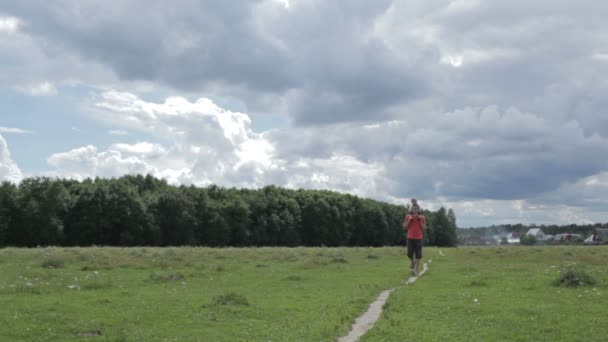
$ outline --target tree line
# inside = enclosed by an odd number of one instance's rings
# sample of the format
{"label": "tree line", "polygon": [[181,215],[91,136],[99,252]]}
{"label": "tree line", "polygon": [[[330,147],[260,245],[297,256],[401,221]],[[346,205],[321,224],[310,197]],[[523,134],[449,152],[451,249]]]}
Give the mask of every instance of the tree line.
{"label": "tree line", "polygon": [[[3,182],[0,187],[0,246],[32,247],[37,246],[89,246],[93,245],[116,246],[179,246],[183,245],[202,246],[370,246],[405,245],[405,238],[402,223],[408,208],[364,198],[325,190],[294,190],[271,186],[258,189],[223,188],[216,185],[205,187],[169,185],[165,180],[148,175],[127,175],[119,178],[107,179],[98,178],[81,181],[41,177],[27,178],[18,184]],[[426,245],[452,246],[456,244],[456,218],[452,209],[441,208],[436,212],[425,211],[429,229],[425,237]]]}

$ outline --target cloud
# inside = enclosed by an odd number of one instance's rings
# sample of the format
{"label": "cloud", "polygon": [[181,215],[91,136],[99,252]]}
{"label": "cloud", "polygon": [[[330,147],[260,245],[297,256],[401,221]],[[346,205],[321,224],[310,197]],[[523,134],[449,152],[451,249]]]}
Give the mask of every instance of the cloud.
{"label": "cloud", "polygon": [[20,129],[21,128],[2,127],[0,127],[0,133],[4,133],[23,134],[29,134],[33,133],[32,131]]}
{"label": "cloud", "polygon": [[[35,46],[46,40],[66,53],[108,68],[122,80],[159,82],[183,91],[200,92],[243,99],[252,111],[268,111],[284,110],[298,123],[309,124],[367,120],[370,115],[390,116],[389,107],[425,97],[432,87],[424,72],[433,60],[423,53],[406,59],[386,45],[384,41],[373,37],[374,21],[389,9],[391,1],[357,1],[346,4],[330,2],[289,2],[289,7],[275,1],[234,1],[224,5],[210,0],[198,4],[185,0],[161,10],[143,1],[133,1],[119,8],[115,3],[78,4],[79,11],[73,11],[73,2],[65,0],[52,11],[26,4],[6,4],[5,10],[26,20],[23,32],[33,39]],[[122,14],[136,11],[145,25],[137,24]],[[321,36],[311,32],[325,32]]]}
{"label": "cloud", "polygon": [[259,187],[270,184],[277,184],[292,188],[322,188],[347,192],[363,196],[365,194],[383,196],[383,165],[358,159],[346,153],[336,152],[324,157],[308,156],[287,156],[277,154],[277,146],[268,133],[257,134],[250,128],[251,120],[247,114],[229,111],[218,106],[209,99],[202,98],[194,102],[178,97],[171,97],[160,103],[147,102],[132,94],[111,91],[101,94],[95,104],[95,118],[109,122],[115,126],[145,132],[167,143],[163,144],[142,141],[134,144],[118,143],[112,145],[105,151],[93,146],[86,146],[66,152],[54,154],[48,158],[48,163],[55,168],[54,173],[81,179],[87,177],[103,176],[110,177],[126,173],[148,173],[168,179],[172,184],[191,184],[206,185],[212,183],[240,187]]}
{"label": "cloud", "polygon": [[131,156],[125,155],[120,151],[112,148],[107,151],[99,152],[95,146],[88,145],[83,147],[60,153],[54,154],[48,157],[47,162],[58,170],[53,173],[63,176],[80,180],[95,177],[118,177],[127,174],[139,174],[156,173],[154,168],[147,164],[145,160],[136,156]]}
{"label": "cloud", "polygon": [[4,138],[0,134],[0,181],[7,181],[11,182],[16,183],[20,182],[23,176],[21,171],[15,162],[11,159],[11,155],[7,144]]}
{"label": "cloud", "polygon": [[[587,0],[575,7],[568,1],[553,1],[550,6],[512,1],[497,5],[478,1],[420,1],[398,0],[334,2],[310,1],[231,1],[228,5],[212,1],[195,2],[184,0],[167,5],[135,0],[122,4],[111,2],[74,5],[77,0],[62,0],[52,10],[26,1],[3,3],[3,11],[18,23],[20,39],[7,46],[7,51],[24,51],[20,59],[24,65],[43,65],[43,69],[19,75],[58,75],[52,71],[58,64],[74,66],[67,74],[72,78],[88,74],[97,83],[142,81],[197,96],[202,92],[211,98],[231,98],[243,103],[249,112],[278,112],[289,117],[294,125],[324,125],[339,122],[370,122],[399,119],[412,106],[429,103],[438,111],[451,111],[467,107],[483,107],[494,104],[503,107],[515,106],[523,111],[553,116],[551,89],[560,87],[562,94],[573,106],[563,106],[561,120],[576,119],[589,133],[608,134],[608,122],[604,119],[589,118],[590,113],[603,113],[605,105],[604,87],[596,76],[608,72],[604,51],[597,48],[608,44],[606,21],[599,14],[608,6]],[[136,11],[142,20],[134,23],[126,14]]]}
{"label": "cloud", "polygon": [[550,122],[535,114],[525,113],[513,108],[502,110],[494,106],[483,108],[467,108],[457,111],[430,115],[421,120],[415,117],[369,125],[343,124],[319,128],[299,129],[275,131],[267,135],[277,148],[276,157],[295,162],[300,158],[330,158],[333,154],[348,155],[369,164],[382,165],[383,171],[376,176],[383,177],[387,196],[407,198],[413,193],[422,198],[447,197],[445,198],[509,200],[534,197],[553,190],[568,182],[573,182],[606,169],[607,165],[605,160],[596,156],[608,154],[608,141],[597,134],[588,136],[577,122]]}
{"label": "cloud", "polygon": [[139,142],[135,144],[127,144],[121,143],[112,145],[111,149],[121,152],[128,155],[137,155],[144,156],[148,158],[159,158],[167,155],[168,151],[164,147],[160,145],[147,142]]}
{"label": "cloud", "polygon": [[0,16],[0,34],[4,33],[8,33],[9,34],[14,33],[18,30],[20,23],[19,19],[15,17],[4,17]]}
{"label": "cloud", "polygon": [[[117,80],[111,71],[101,64],[83,59],[78,52],[67,48],[61,43],[47,37],[29,31],[32,27],[32,18],[15,15],[7,17],[0,17],[0,51],[8,52],[0,54],[0,63],[3,67],[0,71],[0,89],[17,90],[33,96],[41,96],[56,95],[62,86],[83,83],[99,86]],[[8,3],[1,3],[0,8],[0,13],[12,12]],[[44,20],[52,17],[44,14]],[[25,7],[30,4],[18,4]]]}
{"label": "cloud", "polygon": [[17,88],[24,93],[28,94],[32,96],[48,96],[57,94],[57,88],[51,83],[47,81],[43,82],[19,87]]}
{"label": "cloud", "polygon": [[110,130],[109,129],[108,134],[113,135],[128,135],[128,132],[124,130]]}
{"label": "cloud", "polygon": [[273,146],[268,143],[263,136],[252,131],[250,118],[246,114],[224,110],[208,99],[203,98],[193,102],[181,97],[169,97],[162,103],[147,102],[132,94],[110,91],[101,94],[94,105],[95,117],[110,123],[114,126],[147,133],[158,139],[169,142],[165,145],[144,141],[133,144],[119,143],[113,144],[105,151],[100,151],[94,146],[87,146],[50,156],[47,161],[60,173],[72,175],[77,178],[100,176],[113,176],[125,172],[149,173],[162,177],[168,177],[175,183],[186,183],[207,184],[229,178],[235,185],[258,185],[264,182],[259,177],[264,171],[275,167],[272,160]]}

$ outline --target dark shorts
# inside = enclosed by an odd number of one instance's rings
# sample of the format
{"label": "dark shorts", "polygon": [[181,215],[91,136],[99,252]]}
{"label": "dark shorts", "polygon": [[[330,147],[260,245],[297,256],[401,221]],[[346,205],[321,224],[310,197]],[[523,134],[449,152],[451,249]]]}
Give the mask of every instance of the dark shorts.
{"label": "dark shorts", "polygon": [[421,259],[422,257],[422,240],[420,239],[408,239],[407,242],[407,254],[410,259],[414,256],[414,253],[417,259]]}

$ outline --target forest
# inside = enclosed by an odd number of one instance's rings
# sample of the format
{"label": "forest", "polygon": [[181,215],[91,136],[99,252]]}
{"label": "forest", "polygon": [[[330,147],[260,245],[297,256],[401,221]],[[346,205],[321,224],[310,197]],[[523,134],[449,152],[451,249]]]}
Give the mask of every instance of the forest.
{"label": "forest", "polygon": [[[18,184],[3,182],[0,186],[0,246],[30,247],[41,246],[236,246],[388,246],[406,244],[402,223],[408,207],[326,190],[288,189],[270,185],[259,189],[224,188],[216,185],[203,187],[170,185],[164,180],[148,175],[127,175],[119,178],[75,180],[40,177],[26,178]],[[436,212],[422,209],[429,222],[424,244],[438,246],[455,246],[457,242],[456,216],[452,209],[439,208]]]}

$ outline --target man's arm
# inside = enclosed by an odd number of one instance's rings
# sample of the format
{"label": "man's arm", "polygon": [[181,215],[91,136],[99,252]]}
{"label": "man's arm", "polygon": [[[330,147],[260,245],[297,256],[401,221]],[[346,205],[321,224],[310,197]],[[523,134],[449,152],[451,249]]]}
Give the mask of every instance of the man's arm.
{"label": "man's arm", "polygon": [[409,225],[410,220],[411,222],[411,217],[410,215],[406,215],[406,216],[403,223],[403,228],[407,229]]}

